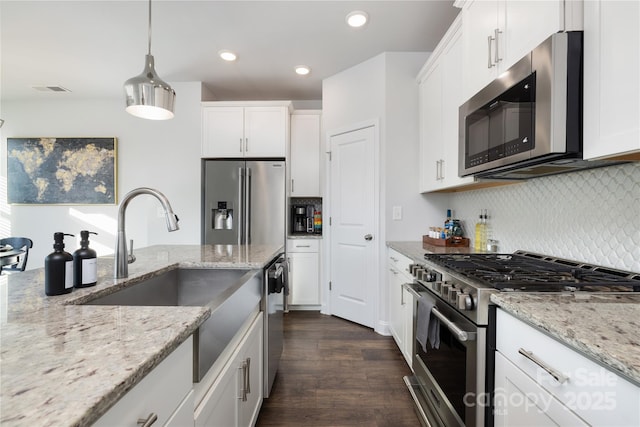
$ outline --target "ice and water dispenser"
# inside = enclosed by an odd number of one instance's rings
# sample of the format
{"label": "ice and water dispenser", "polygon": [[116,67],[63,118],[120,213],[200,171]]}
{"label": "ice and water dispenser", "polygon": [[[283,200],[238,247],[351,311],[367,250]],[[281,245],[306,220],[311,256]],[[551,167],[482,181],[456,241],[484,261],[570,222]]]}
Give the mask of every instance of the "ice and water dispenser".
{"label": "ice and water dispenser", "polygon": [[227,202],[223,201],[219,201],[217,204],[217,208],[213,208],[212,217],[213,221],[212,228],[215,230],[232,230],[234,225],[234,209]]}

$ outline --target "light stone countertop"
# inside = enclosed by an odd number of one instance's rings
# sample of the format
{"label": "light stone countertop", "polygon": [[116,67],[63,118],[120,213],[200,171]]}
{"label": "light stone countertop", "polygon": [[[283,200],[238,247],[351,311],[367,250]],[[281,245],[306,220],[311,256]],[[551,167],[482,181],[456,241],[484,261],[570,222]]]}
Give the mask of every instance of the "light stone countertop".
{"label": "light stone countertop", "polygon": [[416,262],[423,262],[425,253],[447,254],[448,253],[469,253],[473,251],[468,247],[443,247],[426,244],[421,241],[387,241],[387,246],[412,259]]}
{"label": "light stone countertop", "polygon": [[129,265],[129,278],[113,280],[113,257],[98,257],[98,285],[74,291],[68,294],[48,297],[44,292],[44,269],[29,270],[18,274],[0,276],[0,424],[8,426],[79,426],[93,423],[186,339],[210,316],[210,309],[205,307],[157,307],[76,305],[134,284],[145,279],[176,268],[232,268],[261,269],[274,257],[284,250],[282,246],[188,245],[164,245],[137,249],[135,263]]}
{"label": "light stone countertop", "polygon": [[491,294],[491,301],[516,317],[540,329],[556,339],[617,373],[640,386],[640,294],[627,295],[553,293],[503,293]]}

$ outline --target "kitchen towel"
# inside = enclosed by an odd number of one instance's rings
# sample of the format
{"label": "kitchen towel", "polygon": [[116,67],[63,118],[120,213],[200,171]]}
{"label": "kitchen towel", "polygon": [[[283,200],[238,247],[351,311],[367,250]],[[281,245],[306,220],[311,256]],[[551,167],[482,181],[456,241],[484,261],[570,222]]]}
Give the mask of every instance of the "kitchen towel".
{"label": "kitchen towel", "polygon": [[437,349],[439,348],[440,340],[440,328],[439,319],[432,314],[432,310],[435,305],[435,300],[423,293],[420,293],[421,297],[417,301],[417,315],[416,324],[417,322],[416,338],[421,345],[424,352],[427,353],[426,345],[428,340],[430,343],[432,348]]}

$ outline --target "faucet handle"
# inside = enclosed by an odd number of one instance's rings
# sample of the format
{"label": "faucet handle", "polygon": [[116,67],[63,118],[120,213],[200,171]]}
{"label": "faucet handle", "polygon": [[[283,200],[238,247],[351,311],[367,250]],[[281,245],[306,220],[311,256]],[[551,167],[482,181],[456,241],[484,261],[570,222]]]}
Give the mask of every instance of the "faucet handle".
{"label": "faucet handle", "polygon": [[134,254],[133,253],[133,239],[130,240],[130,245],[128,257],[127,262],[128,264],[132,263],[136,261],[136,258]]}

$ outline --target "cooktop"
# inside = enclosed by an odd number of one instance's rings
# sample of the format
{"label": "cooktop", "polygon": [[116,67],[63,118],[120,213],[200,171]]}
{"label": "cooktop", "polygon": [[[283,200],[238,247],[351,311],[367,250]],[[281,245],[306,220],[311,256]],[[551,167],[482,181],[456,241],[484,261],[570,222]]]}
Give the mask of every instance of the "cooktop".
{"label": "cooktop", "polygon": [[444,267],[479,284],[503,291],[527,291],[532,292],[555,291],[624,292],[640,292],[640,274],[618,270],[522,251],[518,251],[512,254],[479,253],[469,254],[424,254],[425,259],[436,265]]}

